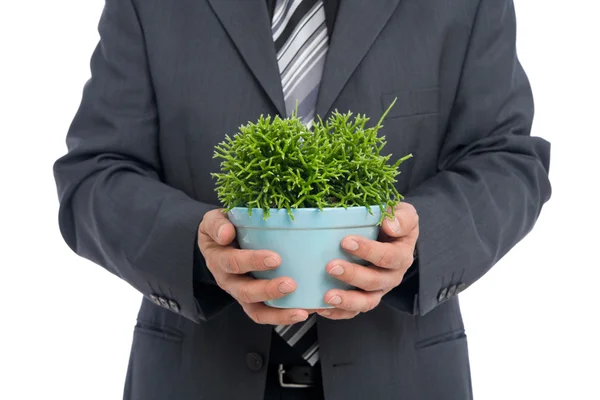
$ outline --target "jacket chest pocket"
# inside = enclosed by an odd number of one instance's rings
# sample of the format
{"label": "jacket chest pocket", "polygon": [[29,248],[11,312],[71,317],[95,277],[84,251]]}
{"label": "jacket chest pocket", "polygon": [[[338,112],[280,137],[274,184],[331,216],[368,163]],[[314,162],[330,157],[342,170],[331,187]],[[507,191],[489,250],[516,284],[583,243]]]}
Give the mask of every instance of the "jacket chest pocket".
{"label": "jacket chest pocket", "polygon": [[442,143],[443,136],[439,131],[439,88],[434,88],[398,91],[381,95],[383,112],[387,109],[394,100],[396,101],[383,122],[383,127],[379,135],[385,135],[387,143],[382,153],[393,154],[390,162],[394,162],[401,157],[408,154],[413,154],[413,158],[400,165],[401,174],[398,178],[398,189],[401,193],[407,191],[412,187],[418,184],[436,171],[438,154]]}
{"label": "jacket chest pocket", "polygon": [[406,90],[389,93],[382,95],[382,104],[383,110],[387,109],[395,99],[395,103],[387,116],[388,120],[392,119],[416,116],[434,115],[439,112],[439,89],[435,87],[433,88],[410,90]]}

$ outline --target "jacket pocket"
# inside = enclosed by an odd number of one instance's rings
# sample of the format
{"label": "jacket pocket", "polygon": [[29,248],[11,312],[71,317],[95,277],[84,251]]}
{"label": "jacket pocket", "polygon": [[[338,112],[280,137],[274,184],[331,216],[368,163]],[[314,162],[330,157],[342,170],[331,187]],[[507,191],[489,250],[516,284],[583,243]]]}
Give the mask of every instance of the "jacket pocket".
{"label": "jacket pocket", "polygon": [[181,332],[171,328],[167,327],[160,326],[145,322],[138,321],[134,329],[134,334],[139,334],[152,336],[156,338],[161,339],[167,340],[175,342],[182,342],[183,338],[183,334]]}
{"label": "jacket pocket", "polygon": [[455,330],[457,331],[452,331],[433,336],[423,340],[421,340],[415,343],[415,349],[421,349],[433,346],[447,342],[462,339],[466,339],[466,335],[464,330]]}
{"label": "jacket pocket", "polygon": [[183,334],[169,328],[142,322],[138,322],[134,329],[133,339],[124,393],[124,400],[159,400],[182,399],[180,392],[181,388],[183,338]]}
{"label": "jacket pocket", "polygon": [[447,400],[473,400],[468,352],[467,339],[463,332],[459,337],[448,340],[441,340],[433,341],[416,349],[418,366],[419,388],[419,399],[428,400],[442,399]]}
{"label": "jacket pocket", "polygon": [[420,115],[437,114],[439,111],[439,88],[430,88],[414,90],[408,90],[395,92],[382,95],[382,106],[385,111],[396,98],[396,103],[387,116],[387,119],[393,119]]}

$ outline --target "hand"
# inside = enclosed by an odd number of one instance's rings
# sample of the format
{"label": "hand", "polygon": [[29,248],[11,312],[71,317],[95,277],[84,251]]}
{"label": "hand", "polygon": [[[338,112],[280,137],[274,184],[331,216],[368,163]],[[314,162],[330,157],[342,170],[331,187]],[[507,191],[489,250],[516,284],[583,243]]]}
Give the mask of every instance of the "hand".
{"label": "hand", "polygon": [[341,244],[346,251],[373,264],[367,267],[341,260],[334,260],[327,264],[326,270],[330,275],[362,290],[331,290],[326,293],[324,298],[327,303],[335,307],[334,309],[322,309],[318,311],[319,315],[332,319],[350,319],[362,312],[367,312],[378,306],[383,296],[401,283],[405,273],[412,264],[415,245],[419,234],[418,216],[414,207],[407,203],[400,203],[395,210],[395,220],[386,218],[382,225],[379,242],[356,236],[349,236],[344,238]]}
{"label": "hand", "polygon": [[250,318],[259,324],[288,325],[303,321],[308,318],[308,311],[300,309],[279,309],[266,306],[262,303],[268,300],[280,298],[296,290],[296,284],[290,277],[281,277],[271,280],[260,280],[246,275],[248,272],[266,270],[277,268],[281,263],[281,258],[277,253],[266,250],[242,250],[233,245],[236,234],[235,228],[221,210],[214,210],[205,214],[198,231],[198,245],[209,269],[219,286],[237,300]]}

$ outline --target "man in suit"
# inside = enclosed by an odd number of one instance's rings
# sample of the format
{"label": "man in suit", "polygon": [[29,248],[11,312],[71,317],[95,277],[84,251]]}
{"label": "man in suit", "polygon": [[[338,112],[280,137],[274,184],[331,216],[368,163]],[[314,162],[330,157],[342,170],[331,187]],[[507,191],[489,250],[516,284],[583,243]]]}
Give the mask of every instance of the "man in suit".
{"label": "man in suit", "polygon": [[[548,176],[550,145],[530,135],[534,107],[529,84],[515,53],[515,11],[512,0],[322,0],[143,0],[107,0],[99,26],[101,40],[91,60],[92,75],[67,138],[69,153],[56,162],[54,170],[60,199],[60,228],[71,249],[125,280],[144,295],[135,330],[125,390],[125,399],[292,399],[472,399],[467,346],[457,295],[478,279],[531,230],[551,191]],[[308,123],[317,115],[325,117],[334,109],[379,116],[395,97],[397,102],[383,125],[388,151],[396,155],[415,154],[403,170],[397,189],[407,195],[394,220],[386,220],[380,242],[352,236],[341,242],[347,251],[372,263],[370,268],[334,261],[323,268],[333,276],[357,286],[361,290],[328,292],[324,300],[335,306],[333,310],[280,310],[267,307],[261,302],[294,291],[297,284],[288,278],[266,281],[250,279],[245,272],[278,266],[283,260],[270,251],[242,251],[235,247],[235,229],[220,211],[210,173],[220,170],[218,161],[212,158],[214,145],[245,123],[266,114],[287,116],[298,101],[300,116]]]}

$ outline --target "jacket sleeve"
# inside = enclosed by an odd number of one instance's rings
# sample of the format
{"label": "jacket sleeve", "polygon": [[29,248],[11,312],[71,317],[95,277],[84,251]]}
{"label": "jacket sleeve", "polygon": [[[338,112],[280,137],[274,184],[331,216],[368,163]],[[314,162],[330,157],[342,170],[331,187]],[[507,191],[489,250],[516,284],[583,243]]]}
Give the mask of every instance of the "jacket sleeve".
{"label": "jacket sleeve", "polygon": [[197,201],[162,182],[158,135],[158,118],[140,24],[131,0],[107,0],[99,24],[100,41],[91,58],[91,79],[86,83],[81,104],[67,135],[68,153],[54,164],[54,173],[60,201],[59,224],[64,240],[77,254],[98,264],[126,281],[157,304],[176,312],[195,322],[209,318],[231,303],[233,299],[218,288],[194,282],[194,268],[204,268],[202,259],[195,259],[197,229],[205,213],[217,207]]}
{"label": "jacket sleeve", "polygon": [[514,6],[512,0],[481,0],[473,27],[457,94],[449,120],[444,144],[440,152],[436,174],[407,193],[405,201],[414,205],[419,214],[420,234],[417,245],[416,274],[385,297],[383,301],[405,312],[424,315],[441,303],[451,298],[479,279],[532,229],[540,213],[543,204],[550,198],[551,188],[548,177],[550,153],[550,144],[542,139],[530,136],[534,110],[531,90],[526,75],[519,62],[516,53],[516,26]]}

